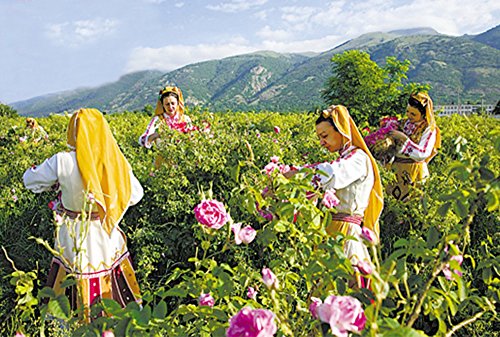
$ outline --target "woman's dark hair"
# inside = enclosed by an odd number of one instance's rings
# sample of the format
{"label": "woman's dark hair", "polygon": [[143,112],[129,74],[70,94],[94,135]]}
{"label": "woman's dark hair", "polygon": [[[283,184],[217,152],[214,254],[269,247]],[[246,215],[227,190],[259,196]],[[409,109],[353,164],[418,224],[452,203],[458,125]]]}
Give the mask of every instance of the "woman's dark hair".
{"label": "woman's dark hair", "polygon": [[160,100],[160,101],[163,105],[163,100],[167,97],[171,96],[177,99],[178,102],[179,98],[177,94],[173,92],[169,92],[171,91],[167,92],[161,95]]}
{"label": "woman's dark hair", "polygon": [[408,100],[408,103],[410,106],[418,109],[422,115],[423,116],[427,115],[426,114],[426,110],[425,108],[420,101],[419,101],[411,95],[410,96]]}
{"label": "woman's dark hair", "polygon": [[336,132],[340,132],[339,131],[332,118],[328,117],[324,117],[324,116],[321,110],[319,116],[316,120],[315,125],[317,125],[323,122],[327,122],[331,124],[335,130]]}

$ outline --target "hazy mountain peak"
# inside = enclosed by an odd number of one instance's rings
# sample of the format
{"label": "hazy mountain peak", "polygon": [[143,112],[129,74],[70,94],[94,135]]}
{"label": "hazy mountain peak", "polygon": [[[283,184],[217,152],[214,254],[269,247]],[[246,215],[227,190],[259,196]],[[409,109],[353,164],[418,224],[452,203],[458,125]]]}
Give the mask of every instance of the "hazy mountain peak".
{"label": "hazy mountain peak", "polygon": [[406,29],[394,30],[388,32],[391,34],[395,34],[399,36],[423,35],[442,35],[431,27],[415,27],[417,28]]}

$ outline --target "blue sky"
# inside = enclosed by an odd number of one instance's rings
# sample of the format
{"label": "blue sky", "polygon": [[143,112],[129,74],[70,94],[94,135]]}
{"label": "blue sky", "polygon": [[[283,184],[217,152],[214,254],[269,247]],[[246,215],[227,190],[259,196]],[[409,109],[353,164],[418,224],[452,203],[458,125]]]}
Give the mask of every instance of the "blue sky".
{"label": "blue sky", "polygon": [[420,27],[431,27],[441,33],[455,36],[481,33],[500,24],[500,0],[343,0],[339,1],[225,0],[42,0],[0,0],[0,102],[9,103],[45,94],[83,87],[92,87],[115,81],[121,76],[130,72],[149,69],[158,69],[166,72],[191,63],[262,50],[271,50],[279,52],[322,52],[333,48],[339,44],[365,33]]}

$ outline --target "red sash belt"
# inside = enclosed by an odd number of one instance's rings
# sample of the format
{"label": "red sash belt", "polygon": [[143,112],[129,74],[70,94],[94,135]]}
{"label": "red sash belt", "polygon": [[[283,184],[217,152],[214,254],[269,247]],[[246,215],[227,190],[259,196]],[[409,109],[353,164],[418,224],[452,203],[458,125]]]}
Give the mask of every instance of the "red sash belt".
{"label": "red sash belt", "polygon": [[[87,219],[93,220],[91,221],[100,219],[99,213],[98,212],[94,212],[86,213],[78,212],[66,209],[61,205],[59,205],[56,211],[56,213],[62,216],[65,216],[73,220],[79,218],[82,220],[89,220]],[[84,217],[81,217],[83,213]]]}
{"label": "red sash belt", "polygon": [[345,213],[335,213],[337,214],[332,214],[332,220],[336,221],[340,221],[347,222],[359,225],[361,225],[363,221],[363,217],[359,215],[353,215]]}

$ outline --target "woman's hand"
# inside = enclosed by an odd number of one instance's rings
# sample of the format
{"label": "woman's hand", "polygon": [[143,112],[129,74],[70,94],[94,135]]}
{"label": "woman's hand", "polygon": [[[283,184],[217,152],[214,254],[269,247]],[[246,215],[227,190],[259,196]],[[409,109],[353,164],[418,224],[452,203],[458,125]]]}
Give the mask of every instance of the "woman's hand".
{"label": "woman's hand", "polygon": [[293,176],[299,172],[298,170],[291,170],[287,172],[286,172],[283,174],[285,178],[289,179],[293,177]]}
{"label": "woman's hand", "polygon": [[398,145],[401,145],[405,143],[408,138],[403,132],[395,130],[393,130],[389,132],[389,136],[395,140]]}
{"label": "woman's hand", "polygon": [[154,141],[159,138],[159,134],[156,132],[152,134],[148,137],[148,142],[150,143]]}

